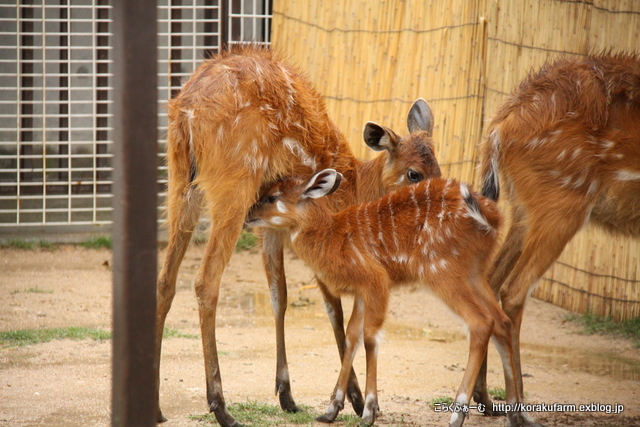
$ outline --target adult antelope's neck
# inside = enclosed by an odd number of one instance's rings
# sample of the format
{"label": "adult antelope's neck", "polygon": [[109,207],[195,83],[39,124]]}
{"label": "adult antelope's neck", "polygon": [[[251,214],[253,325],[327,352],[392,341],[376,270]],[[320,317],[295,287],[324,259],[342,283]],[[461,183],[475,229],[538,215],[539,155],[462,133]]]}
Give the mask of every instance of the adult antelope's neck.
{"label": "adult antelope's neck", "polygon": [[358,161],[357,172],[357,198],[359,202],[366,202],[378,199],[385,194],[383,182],[383,175],[388,156],[386,152],[383,152],[375,158],[366,162]]}

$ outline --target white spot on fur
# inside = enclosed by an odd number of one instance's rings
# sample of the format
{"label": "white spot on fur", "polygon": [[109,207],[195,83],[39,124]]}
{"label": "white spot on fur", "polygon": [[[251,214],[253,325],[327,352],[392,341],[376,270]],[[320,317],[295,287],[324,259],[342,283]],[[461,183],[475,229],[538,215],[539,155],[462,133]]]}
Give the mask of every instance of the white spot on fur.
{"label": "white spot on fur", "polygon": [[316,161],[307,154],[303,148],[299,143],[299,142],[294,139],[290,138],[284,138],[282,141],[283,145],[288,149],[295,155],[299,157],[303,164],[315,170],[316,166]]}
{"label": "white spot on fur", "polygon": [[287,212],[287,209],[284,203],[280,200],[279,199],[276,203],[276,208],[278,212],[283,213],[283,214]]}
{"label": "white spot on fur", "polygon": [[608,140],[601,140],[600,142],[601,146],[605,148],[605,149],[609,149],[613,147],[615,144],[615,142]]}
{"label": "white spot on fur", "polygon": [[582,149],[580,148],[578,148],[573,151],[571,158],[574,160],[580,156]]}
{"label": "white spot on fur", "polygon": [[469,403],[469,399],[467,395],[464,393],[460,393],[460,395],[456,398],[456,402],[460,404],[461,405],[467,404]]}
{"label": "white spot on fur", "polygon": [[529,141],[525,144],[530,148],[535,148],[539,146],[544,144],[546,142],[546,138],[534,138]]}
{"label": "white spot on fur", "polygon": [[622,181],[627,181],[640,180],[640,172],[622,169],[616,172],[616,179]]}
{"label": "white spot on fur", "polygon": [[593,195],[597,191],[598,183],[597,179],[594,179],[590,184],[588,189],[587,191],[587,195],[589,196]]}
{"label": "white spot on fur", "polygon": [[269,222],[275,225],[281,225],[284,223],[284,219],[283,218],[278,216],[275,216],[269,220]]}
{"label": "white spot on fur", "polygon": [[573,179],[572,175],[567,177],[565,177],[560,180],[562,188],[570,185]]}

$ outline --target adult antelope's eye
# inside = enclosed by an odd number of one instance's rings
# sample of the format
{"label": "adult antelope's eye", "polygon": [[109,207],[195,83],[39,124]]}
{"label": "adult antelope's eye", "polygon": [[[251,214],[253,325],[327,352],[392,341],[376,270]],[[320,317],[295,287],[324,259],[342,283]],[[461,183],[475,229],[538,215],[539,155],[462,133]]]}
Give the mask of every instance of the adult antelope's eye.
{"label": "adult antelope's eye", "polygon": [[277,196],[275,195],[271,195],[267,197],[266,202],[270,204],[272,204],[276,202],[277,198]]}
{"label": "adult antelope's eye", "polygon": [[420,182],[423,178],[422,174],[414,170],[409,169],[406,175],[408,180],[415,183]]}

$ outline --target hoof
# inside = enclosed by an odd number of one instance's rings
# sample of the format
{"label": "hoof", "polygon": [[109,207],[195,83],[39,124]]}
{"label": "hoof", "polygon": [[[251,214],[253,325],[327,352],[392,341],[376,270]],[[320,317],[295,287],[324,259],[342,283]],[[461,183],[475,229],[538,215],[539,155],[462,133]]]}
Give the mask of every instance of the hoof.
{"label": "hoof", "polygon": [[473,395],[473,399],[478,405],[479,408],[481,404],[484,410],[485,411],[481,411],[485,416],[489,416],[493,417],[500,416],[505,416],[506,412],[494,409],[494,404],[492,400],[489,396],[487,392],[481,393],[474,391]]}
{"label": "hoof", "polygon": [[344,405],[343,401],[338,400],[334,399],[331,403],[325,414],[317,418],[316,417],[316,421],[324,423],[332,423],[337,417],[340,411],[343,409]]}
{"label": "hoof", "polygon": [[512,412],[508,414],[507,425],[509,427],[545,427],[544,425],[537,422],[526,412]]}
{"label": "hoof", "polygon": [[163,416],[162,412],[159,409],[157,414],[156,421],[158,423],[163,423],[168,421],[168,419],[167,418]]}
{"label": "hoof", "polygon": [[214,414],[217,421],[222,427],[245,427],[237,422],[234,418],[228,411],[225,404],[220,405],[215,403],[211,403],[209,408],[210,412]]}
{"label": "hoof", "polygon": [[334,419],[332,419],[325,414],[321,416],[316,418],[316,421],[329,424],[329,423],[333,423]]}
{"label": "hoof", "polygon": [[348,399],[351,403],[355,413],[359,416],[362,417],[364,410],[365,405],[361,391],[358,389],[356,390],[348,390],[347,395]]}
{"label": "hoof", "polygon": [[375,420],[374,418],[369,417],[366,419],[362,419],[359,424],[359,427],[369,427],[373,425]]}
{"label": "hoof", "polygon": [[276,394],[278,394],[280,405],[282,410],[286,412],[292,413],[296,413],[302,410],[296,405],[291,393],[290,386],[287,384],[282,383],[277,386],[276,390]]}
{"label": "hoof", "polygon": [[449,425],[449,427],[461,427],[463,424],[468,415],[464,412],[454,412],[451,417]]}
{"label": "hoof", "polygon": [[377,417],[379,410],[376,404],[371,410],[366,411],[366,415],[364,416],[359,424],[359,426],[364,427],[368,427],[373,425]]}

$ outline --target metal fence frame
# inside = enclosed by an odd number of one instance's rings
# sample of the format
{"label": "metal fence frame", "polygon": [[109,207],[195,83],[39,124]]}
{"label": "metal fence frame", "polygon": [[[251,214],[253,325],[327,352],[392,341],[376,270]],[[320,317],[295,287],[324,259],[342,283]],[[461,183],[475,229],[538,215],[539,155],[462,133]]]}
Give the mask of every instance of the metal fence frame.
{"label": "metal fence frame", "polygon": [[[112,0],[20,0],[11,4],[1,0],[0,10],[0,236],[60,233],[63,238],[74,232],[109,232],[112,222],[113,95],[112,52]],[[174,96],[202,60],[218,52],[221,46],[250,42],[270,44],[271,0],[158,0],[158,190],[160,211],[166,190],[165,139],[167,128],[166,101]]]}

